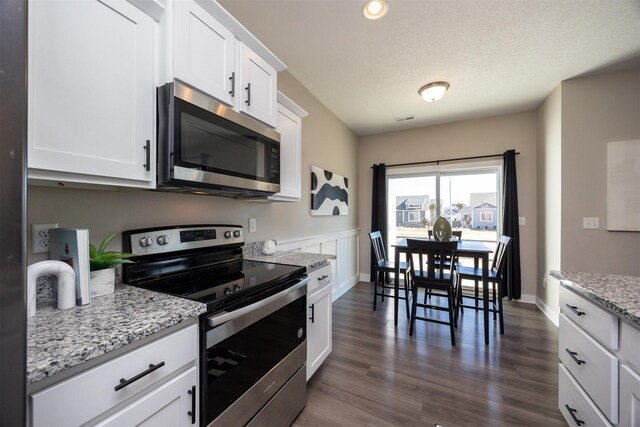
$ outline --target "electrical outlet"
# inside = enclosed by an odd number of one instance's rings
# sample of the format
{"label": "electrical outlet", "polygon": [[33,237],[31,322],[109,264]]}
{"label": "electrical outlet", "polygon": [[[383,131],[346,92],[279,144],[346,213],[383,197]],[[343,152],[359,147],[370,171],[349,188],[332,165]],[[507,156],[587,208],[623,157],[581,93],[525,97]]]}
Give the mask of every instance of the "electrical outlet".
{"label": "electrical outlet", "polygon": [[39,253],[49,253],[49,229],[58,228],[58,223],[54,224],[32,224],[32,253],[36,254]]}
{"label": "electrical outlet", "polygon": [[583,229],[599,229],[599,217],[584,217],[583,220]]}
{"label": "electrical outlet", "polygon": [[256,220],[255,218],[250,218],[249,221],[249,232],[251,233],[256,232],[257,227]]}

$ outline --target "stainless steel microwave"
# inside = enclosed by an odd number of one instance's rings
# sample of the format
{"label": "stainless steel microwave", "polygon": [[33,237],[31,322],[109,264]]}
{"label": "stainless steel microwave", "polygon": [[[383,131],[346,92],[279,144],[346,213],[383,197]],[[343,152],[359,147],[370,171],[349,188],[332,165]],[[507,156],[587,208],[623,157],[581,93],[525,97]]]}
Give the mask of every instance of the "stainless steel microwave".
{"label": "stainless steel microwave", "polygon": [[158,88],[158,115],[157,184],[158,190],[196,193],[245,198],[265,197],[280,191],[280,134],[273,129],[249,117],[234,111],[224,104],[178,81],[174,81]]}

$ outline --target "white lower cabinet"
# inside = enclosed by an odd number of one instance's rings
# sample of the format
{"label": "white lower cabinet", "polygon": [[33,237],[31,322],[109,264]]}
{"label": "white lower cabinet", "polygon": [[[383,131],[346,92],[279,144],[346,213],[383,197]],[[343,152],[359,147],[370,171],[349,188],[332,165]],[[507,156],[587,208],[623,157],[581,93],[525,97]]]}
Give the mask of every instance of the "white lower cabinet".
{"label": "white lower cabinet", "polygon": [[629,366],[622,365],[620,371],[620,425],[628,427],[640,427],[640,374],[636,372]]}
{"label": "white lower cabinet", "polygon": [[569,372],[561,363],[559,366],[559,408],[561,412],[570,426],[611,426],[611,424],[598,408],[591,400],[587,394]]}
{"label": "white lower cabinet", "polygon": [[[29,426],[47,426],[112,425],[136,425],[140,424],[180,426],[198,422],[198,407],[192,419],[192,405],[197,404],[198,370],[198,328],[196,323],[160,338],[146,337],[148,343],[58,382],[36,391],[29,391],[28,408]],[[195,386],[195,394],[190,394]]]}
{"label": "white lower cabinet", "polygon": [[330,279],[331,269],[330,265],[326,265],[308,274],[310,278],[308,289],[311,289],[307,295],[308,314],[307,327],[307,382],[332,351],[332,288]]}
{"label": "white lower cabinet", "polygon": [[197,418],[198,408],[197,387],[194,385],[198,383],[198,370],[194,367],[164,384],[106,420],[97,424],[98,426],[115,427],[132,425],[139,426],[168,426],[183,427],[195,425]]}

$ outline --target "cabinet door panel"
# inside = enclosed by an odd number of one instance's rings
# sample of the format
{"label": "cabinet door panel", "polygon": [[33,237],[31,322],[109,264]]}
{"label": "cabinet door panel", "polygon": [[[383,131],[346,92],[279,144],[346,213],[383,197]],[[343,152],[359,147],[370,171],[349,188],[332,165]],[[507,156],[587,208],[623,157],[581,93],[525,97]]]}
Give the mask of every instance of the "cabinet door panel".
{"label": "cabinet door panel", "polygon": [[281,199],[292,200],[300,200],[301,194],[301,118],[282,105],[278,104],[277,131],[281,134],[280,149],[280,181],[281,191],[270,198],[277,200]]}
{"label": "cabinet door panel", "polygon": [[628,366],[622,365],[620,371],[620,426],[636,427],[640,427],[640,375]]}
{"label": "cabinet door panel", "polygon": [[189,392],[198,382],[197,368],[193,367],[184,373],[164,384],[98,425],[104,427],[114,427],[126,425],[145,426],[167,426],[184,427],[192,425],[192,417],[188,414],[192,409],[192,399],[196,399],[196,417],[193,425],[197,425],[198,404],[197,393],[193,397]]}
{"label": "cabinet door panel", "polygon": [[[146,171],[146,141],[154,142],[154,23],[152,18],[124,0],[86,0],[44,1],[30,1],[29,36],[30,83],[29,88],[29,168],[153,182],[155,178],[155,164]],[[150,152],[150,159],[155,158],[155,152]]]}
{"label": "cabinet door panel", "polygon": [[238,87],[232,87],[235,81],[231,74],[235,72],[236,41],[233,34],[196,3],[192,1],[177,1],[175,5],[175,17],[174,62],[175,77],[212,96],[230,105],[234,104],[233,92],[238,93]]}
{"label": "cabinet door panel", "polygon": [[238,105],[239,110],[273,127],[277,126],[277,71],[264,60],[244,44],[240,43],[241,54],[240,69],[241,84],[240,87],[241,94]]}
{"label": "cabinet door panel", "polygon": [[331,294],[331,286],[329,284],[308,296],[308,306],[307,337],[307,382],[328,356],[332,348],[332,317]]}

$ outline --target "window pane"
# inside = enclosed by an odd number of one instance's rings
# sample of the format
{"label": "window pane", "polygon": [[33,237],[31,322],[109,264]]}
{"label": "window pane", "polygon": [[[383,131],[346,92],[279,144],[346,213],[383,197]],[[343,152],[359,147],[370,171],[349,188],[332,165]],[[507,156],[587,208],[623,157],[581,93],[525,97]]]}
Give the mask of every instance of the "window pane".
{"label": "window pane", "polygon": [[[427,228],[436,218],[436,179],[434,175],[427,175],[418,177],[388,177],[388,239],[387,246],[391,245],[399,239],[410,237],[428,237]],[[387,253],[392,254],[392,249]]]}

